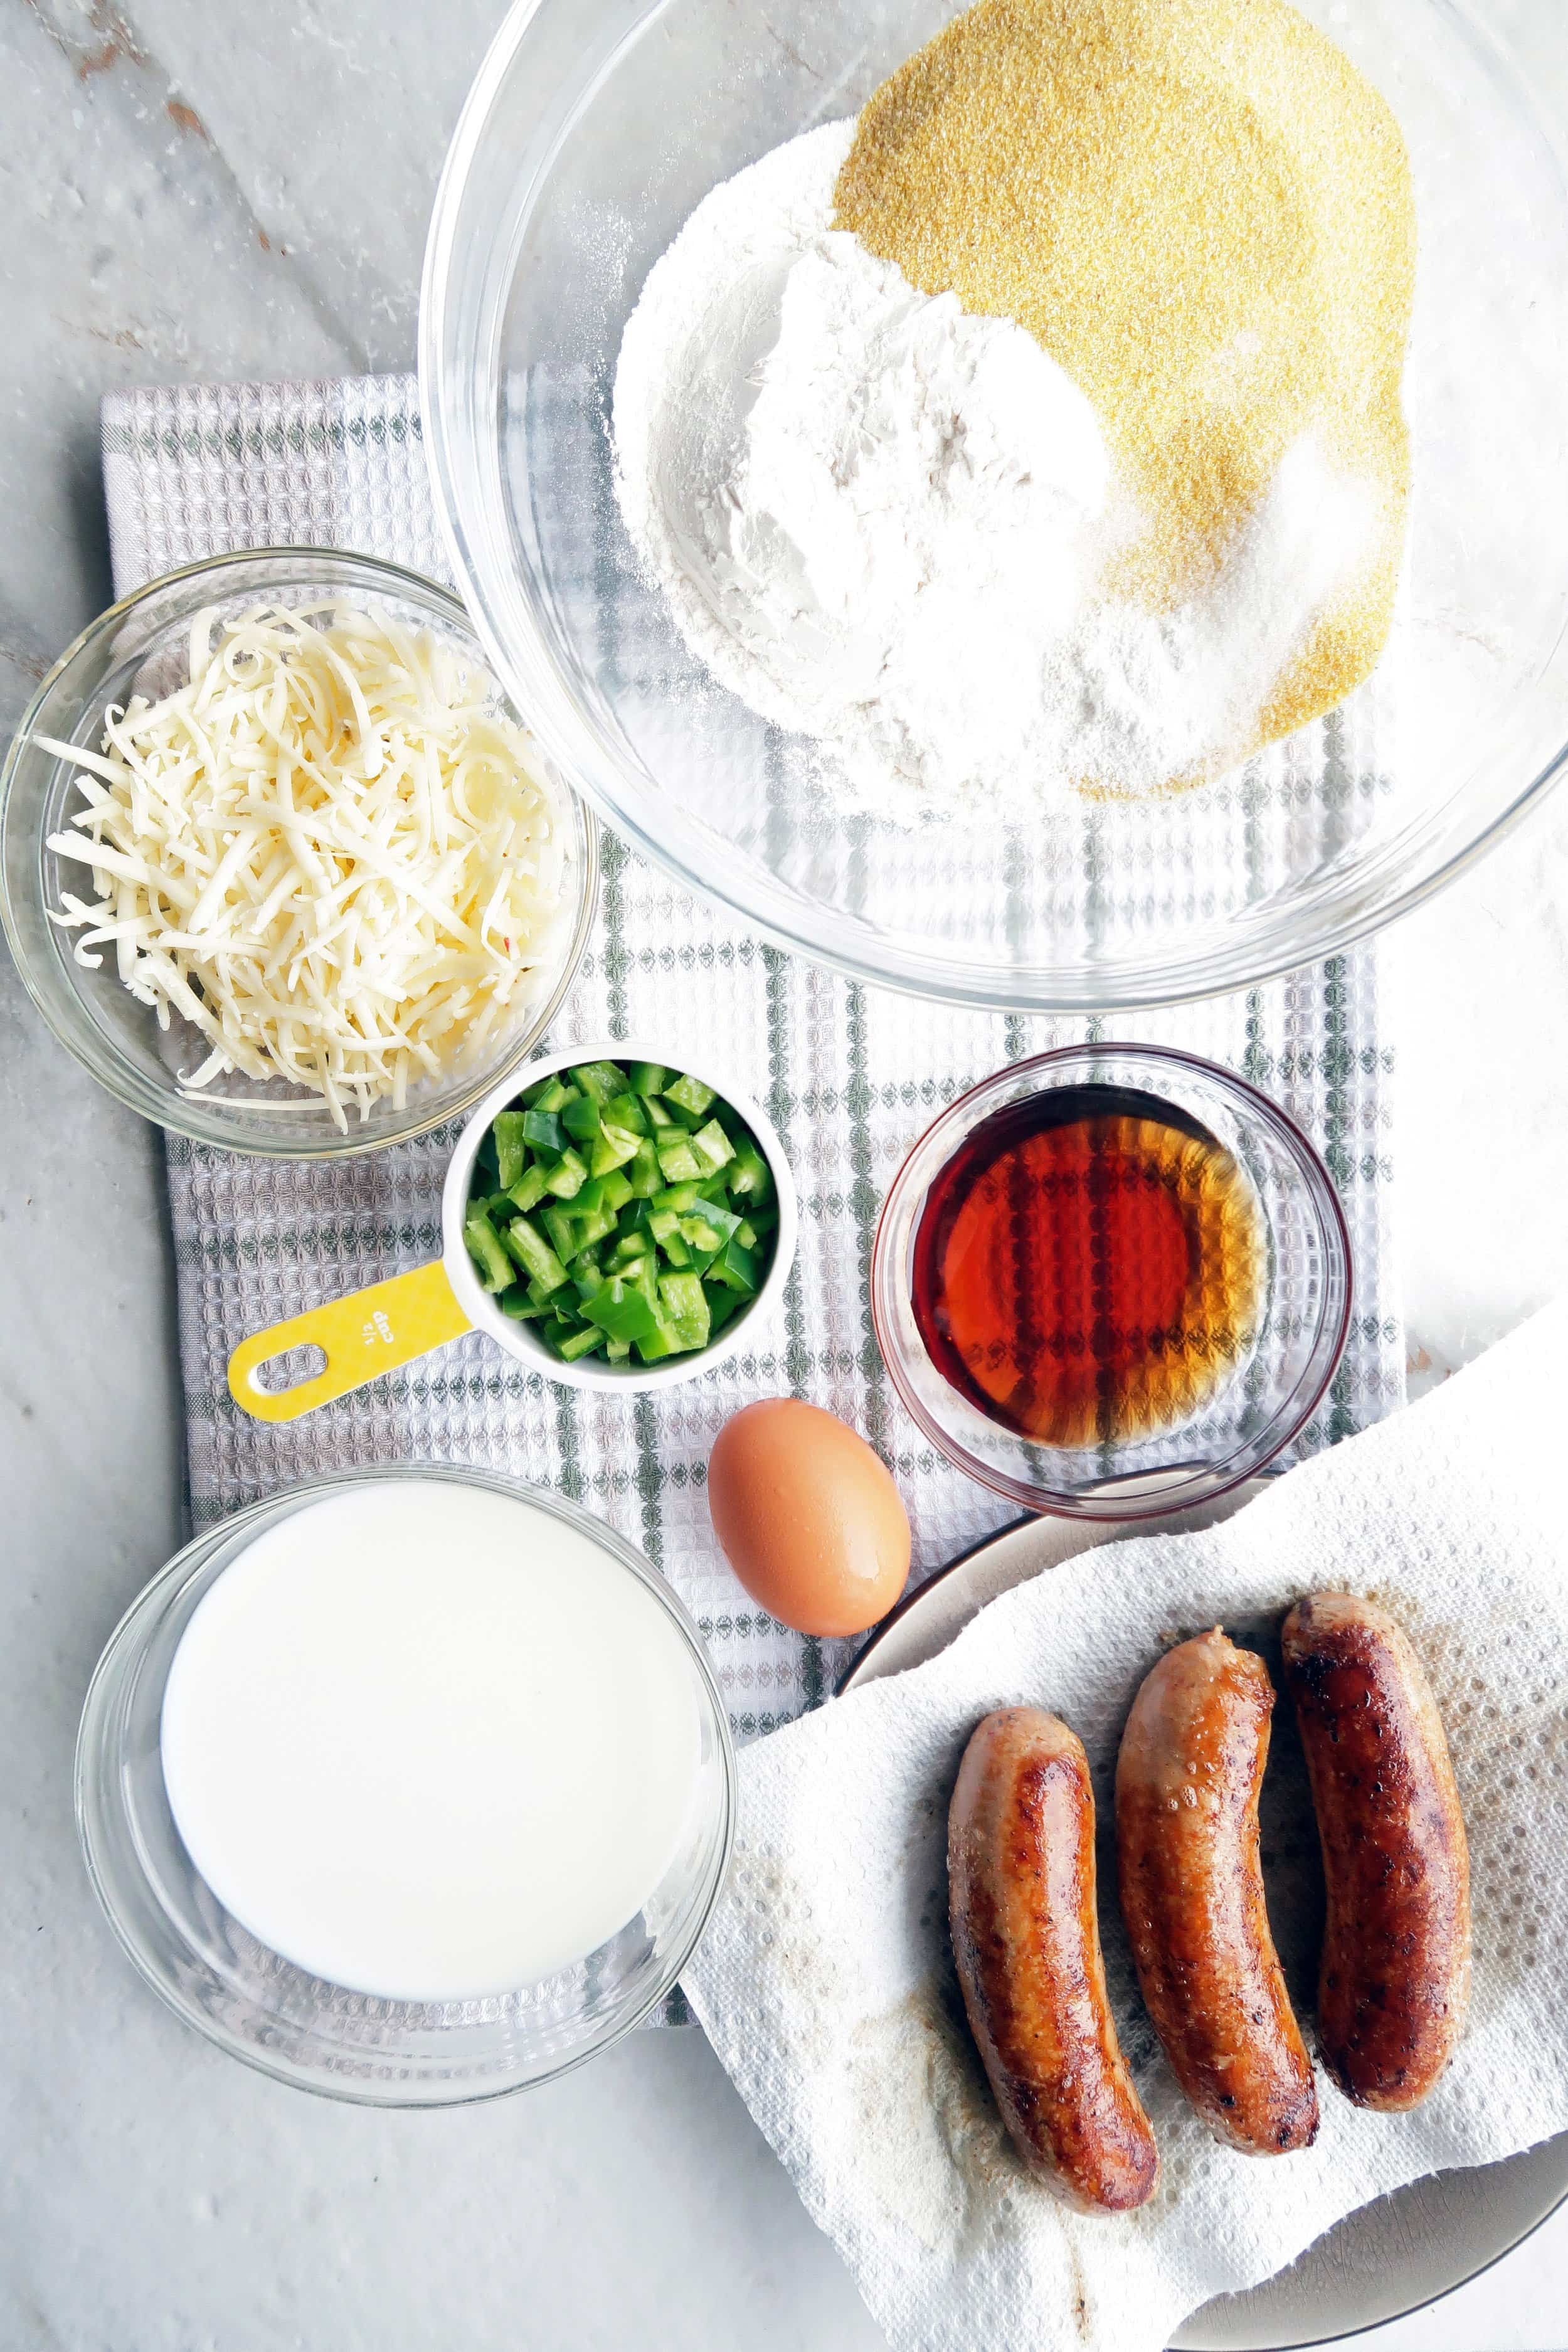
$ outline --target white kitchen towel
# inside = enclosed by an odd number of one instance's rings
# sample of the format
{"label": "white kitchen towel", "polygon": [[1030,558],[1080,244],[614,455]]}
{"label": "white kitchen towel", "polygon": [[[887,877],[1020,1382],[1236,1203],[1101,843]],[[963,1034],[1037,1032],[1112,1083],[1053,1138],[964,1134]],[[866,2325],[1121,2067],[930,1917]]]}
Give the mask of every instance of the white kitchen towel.
{"label": "white kitchen towel", "polygon": [[[1497,2159],[1568,2126],[1568,1525],[1558,1484],[1568,1338],[1568,1302],[1555,1307],[1420,1404],[1296,1470],[1226,1524],[1202,1533],[1132,1539],[1084,1554],[998,1599],[931,1663],[853,1692],[742,1757],[741,1842],[722,1901],[684,1981],[691,2006],[816,2219],[838,2247],[896,2352],[1153,2352],[1195,2306],[1273,2273],[1352,2209],[1422,2174]],[[1357,2111],[1321,2078],[1322,2126],[1313,2148],[1284,2158],[1250,2158],[1215,2146],[1182,2098],[1141,2006],[1115,1903],[1110,1794],[1116,1747],[1133,1692],[1167,1642],[1219,1623],[1276,1662],[1281,1614],[1302,1592],[1330,1587],[1377,1597],[1407,1628],[1432,1679],[1451,1744],[1472,1853],[1475,1963],[1469,2027],[1449,2071],[1425,2106],[1402,2117]],[[1121,2220],[1072,2214],[1024,2172],[1003,2132],[962,2018],[946,1926],[945,1814],[963,1744],[984,1713],[1022,1701],[1058,1712],[1083,1738],[1095,1776],[1107,1974],[1122,2043],[1159,2138],[1162,2182],[1147,2208]],[[1271,1916],[1300,2008],[1310,2006],[1318,1914],[1315,1829],[1288,1706],[1279,1708],[1266,1788],[1264,1844]]]}
{"label": "white kitchen towel", "polygon": [[[712,1438],[730,1412],[761,1393],[807,1395],[859,1428],[891,1465],[910,1509],[919,1576],[1014,1515],[933,1454],[893,1397],[871,1333],[866,1292],[869,1251],[880,1199],[910,1143],[943,1104],[1000,1064],[1088,1034],[1088,1024],[974,1013],[861,986],[767,946],[711,905],[695,901],[605,834],[601,919],[579,982],[550,1043],[638,1034],[663,1041],[672,1060],[700,1049],[742,1074],[781,1131],[802,1193],[802,1244],[781,1322],[728,1367],[653,1398],[587,1397],[525,1373],[477,1334],[297,1423],[274,1427],[240,1415],[226,1391],[227,1355],[247,1333],[433,1256],[449,1133],[343,1163],[250,1161],[170,1139],[169,1161],[194,1514],[199,1525],[289,1482],[347,1465],[414,1458],[476,1463],[563,1489],[616,1525],[664,1570],[701,1626],[739,1737],[769,1731],[831,1690],[850,1646],[797,1636],[749,1602],[713,1545],[702,1483]],[[105,403],[103,446],[115,581],[121,592],[173,567],[231,547],[288,542],[368,551],[447,580],[426,476],[415,379],[389,376],[291,384],[144,389]],[[1390,1049],[1381,1033],[1371,949],[1242,994],[1097,1030],[1178,1045],[1235,1066],[1280,1101],[1324,1152],[1347,1210],[1356,1265],[1355,1321],[1342,1369],[1304,1441],[1307,1451],[1373,1421],[1404,1400],[1404,1350],[1389,1266]],[[1288,781],[1296,819],[1333,793],[1373,788],[1369,750],[1325,728],[1300,747]],[[585,583],[615,573],[585,547]],[[1174,853],[1173,887],[1197,887]]]}

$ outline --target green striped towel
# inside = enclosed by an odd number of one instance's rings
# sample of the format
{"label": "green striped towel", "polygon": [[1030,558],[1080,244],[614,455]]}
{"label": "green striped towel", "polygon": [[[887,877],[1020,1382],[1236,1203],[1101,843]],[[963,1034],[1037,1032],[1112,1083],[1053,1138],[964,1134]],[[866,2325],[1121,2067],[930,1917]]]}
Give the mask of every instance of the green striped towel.
{"label": "green striped towel", "polygon": [[[616,1524],[668,1576],[702,1627],[740,1738],[768,1732],[830,1691],[852,1645],[798,1637],[751,1604],[716,1551],[703,1495],[706,1458],[722,1420],[751,1398],[788,1391],[826,1406],[864,1433],[892,1466],[910,1511],[918,1577],[1015,1515],[933,1454],[895,1400],[871,1336],[866,1287],[879,1200],[909,1146],[939,1108],[1001,1063],[1092,1034],[1087,1024],[978,1013],[868,988],[775,950],[677,887],[607,835],[598,932],[551,1045],[637,1034],[724,1063],[749,1079],[780,1129],[800,1187],[803,1234],[782,1320],[725,1368],[656,1396],[625,1400],[569,1391],[528,1374],[476,1335],[293,1425],[270,1427],[240,1415],[226,1393],[226,1359],[247,1332],[435,1255],[448,1131],[346,1163],[260,1163],[169,1139],[193,1517],[201,1525],[279,1486],[344,1465],[419,1458],[485,1465],[562,1489]],[[104,459],[115,575],[120,591],[206,553],[245,545],[310,542],[369,551],[449,579],[426,481],[415,379],[394,376],[291,384],[153,389],[110,397],[104,409]],[[1404,1400],[1404,1348],[1391,1288],[1388,1239],[1390,1052],[1379,1036],[1374,958],[1366,949],[1239,996],[1123,1021],[1100,1033],[1174,1044],[1233,1065],[1273,1094],[1322,1149],[1345,1202],[1358,1267],[1354,1327],[1343,1366],[1304,1443],[1314,1448],[1378,1418]]]}

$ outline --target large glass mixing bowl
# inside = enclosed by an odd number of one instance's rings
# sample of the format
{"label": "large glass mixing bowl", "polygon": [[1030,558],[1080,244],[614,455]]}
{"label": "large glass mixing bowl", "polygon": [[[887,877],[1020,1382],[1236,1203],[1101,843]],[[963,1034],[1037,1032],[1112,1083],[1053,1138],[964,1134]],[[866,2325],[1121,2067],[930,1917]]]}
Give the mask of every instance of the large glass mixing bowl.
{"label": "large glass mixing bowl", "polygon": [[658,593],[638,579],[614,494],[607,414],[621,333],[651,265],[708,189],[790,136],[855,111],[881,79],[955,12],[932,0],[518,0],[482,68],[458,129],[433,216],[421,312],[421,394],[436,489],[471,613],[508,689],[565,771],[630,841],[780,941],[869,978],[975,1003],[1068,1012],[1165,1002],[1244,985],[1346,946],[1451,877],[1556,777],[1568,735],[1568,186],[1532,103],[1530,41],[1547,39],[1546,16],[1492,0],[1304,0],[1304,8],[1382,90],[1401,121],[1413,163],[1421,248],[1406,400],[1413,437],[1412,530],[1401,618],[1377,677],[1345,710],[1229,778],[1155,804],[1085,803],[1049,825],[930,823],[912,831],[836,811],[811,784],[811,746],[758,719],[689,656]]}

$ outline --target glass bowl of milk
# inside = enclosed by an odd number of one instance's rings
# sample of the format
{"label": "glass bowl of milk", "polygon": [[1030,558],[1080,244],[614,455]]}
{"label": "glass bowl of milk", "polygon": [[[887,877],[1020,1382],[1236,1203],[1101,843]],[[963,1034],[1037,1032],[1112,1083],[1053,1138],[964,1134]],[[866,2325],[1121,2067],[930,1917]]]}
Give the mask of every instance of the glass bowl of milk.
{"label": "glass bowl of milk", "polygon": [[569,1500],[486,1472],[435,1465],[345,1472],[277,1494],[201,1535],[145,1587],[114,1633],[89,1686],[77,1754],[77,1812],[88,1869],[118,1939],[150,1985],[177,2013],[234,2055],[284,2082],[354,2102],[417,2107],[477,2100],[547,2081],[610,2045],[669,1995],[709,1917],[728,1862],[735,1812],[735,1759],[724,1708],[697,1631],[674,1595],[630,1545]]}

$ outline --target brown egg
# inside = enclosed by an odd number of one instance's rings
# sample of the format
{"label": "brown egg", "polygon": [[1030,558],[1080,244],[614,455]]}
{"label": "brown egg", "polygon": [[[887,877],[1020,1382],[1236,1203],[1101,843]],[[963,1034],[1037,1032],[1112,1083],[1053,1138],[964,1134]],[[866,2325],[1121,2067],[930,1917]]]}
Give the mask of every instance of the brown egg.
{"label": "brown egg", "polygon": [[910,1531],[902,1502],[889,1471],[858,1435],[831,1413],[797,1399],[777,1398],[757,1402],[733,1415],[719,1434],[709,1463],[708,1493],[714,1529],[734,1572],[752,1597],[782,1622],[811,1635],[846,1635],[866,1631],[888,1612],[902,1591],[910,1565]]}

